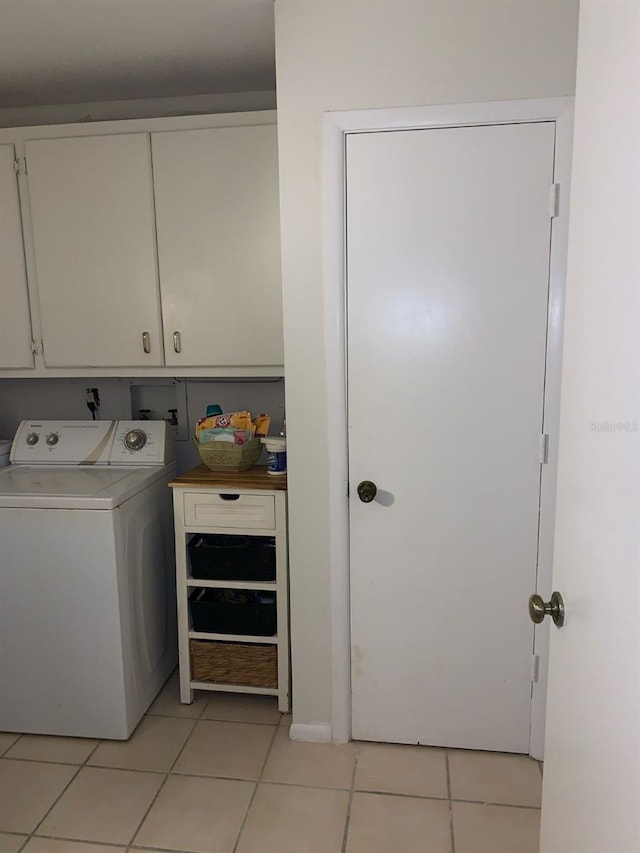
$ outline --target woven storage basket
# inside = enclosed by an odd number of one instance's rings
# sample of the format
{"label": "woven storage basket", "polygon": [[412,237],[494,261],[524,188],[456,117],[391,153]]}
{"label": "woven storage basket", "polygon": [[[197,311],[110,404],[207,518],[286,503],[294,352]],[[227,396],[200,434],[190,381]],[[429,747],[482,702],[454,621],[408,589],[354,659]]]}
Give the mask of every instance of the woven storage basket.
{"label": "woven storage basket", "polygon": [[192,675],[193,679],[199,681],[269,688],[278,688],[277,670],[277,647],[273,645],[230,643],[211,641],[200,641],[191,639],[190,644]]}
{"label": "woven storage basket", "polygon": [[259,439],[254,439],[243,445],[237,445],[230,442],[215,441],[200,445],[196,443],[200,458],[204,465],[213,471],[236,472],[248,470],[258,461],[263,445]]}

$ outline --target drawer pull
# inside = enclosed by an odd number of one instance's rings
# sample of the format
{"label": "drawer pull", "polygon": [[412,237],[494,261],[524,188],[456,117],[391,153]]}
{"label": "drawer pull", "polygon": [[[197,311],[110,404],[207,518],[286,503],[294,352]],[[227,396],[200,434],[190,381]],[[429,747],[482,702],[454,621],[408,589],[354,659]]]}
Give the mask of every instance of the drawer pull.
{"label": "drawer pull", "polygon": [[239,494],[220,494],[219,496],[221,500],[228,501],[234,501],[239,500],[240,496]]}

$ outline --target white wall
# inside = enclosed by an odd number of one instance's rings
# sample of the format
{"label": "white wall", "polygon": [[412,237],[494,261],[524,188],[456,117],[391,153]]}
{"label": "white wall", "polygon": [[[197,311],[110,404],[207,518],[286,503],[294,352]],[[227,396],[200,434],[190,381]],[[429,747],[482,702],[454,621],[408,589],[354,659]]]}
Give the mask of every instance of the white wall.
{"label": "white wall", "polygon": [[581,0],[563,365],[554,572],[554,586],[566,596],[567,626],[552,635],[540,850],[544,853],[640,851],[640,575],[637,564],[640,551],[640,250],[637,240],[640,217],[640,103],[637,96],[640,77],[640,0]]}
{"label": "white wall", "polygon": [[[293,688],[293,708],[295,724],[327,726],[331,724],[330,548],[329,505],[334,496],[329,492],[327,445],[328,420],[325,366],[322,219],[322,118],[325,111],[571,95],[574,91],[578,0],[322,0],[275,0],[282,248],[287,389]],[[393,399],[380,403],[391,410]]]}
{"label": "white wall", "polygon": [[218,403],[225,411],[249,410],[254,414],[265,412],[272,416],[271,434],[276,434],[281,430],[284,411],[284,382],[280,380],[217,380],[189,380],[172,387],[170,380],[136,379],[132,391],[131,380],[99,377],[80,379],[0,379],[0,439],[12,438],[20,421],[27,418],[84,420],[91,417],[86,405],[86,387],[98,387],[101,403],[99,414],[100,419],[136,418],[138,408],[152,408],[154,418],[169,418],[168,408],[178,408],[180,422],[186,425],[182,440],[176,445],[178,466],[181,471],[197,465],[199,460],[191,441],[197,418],[203,416],[208,404]]}

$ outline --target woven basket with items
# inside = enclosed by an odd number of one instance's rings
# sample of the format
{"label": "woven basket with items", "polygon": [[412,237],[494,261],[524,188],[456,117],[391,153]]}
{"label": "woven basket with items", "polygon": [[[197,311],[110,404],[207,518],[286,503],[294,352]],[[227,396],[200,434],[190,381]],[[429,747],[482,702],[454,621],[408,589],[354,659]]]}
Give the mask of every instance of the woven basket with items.
{"label": "woven basket with items", "polygon": [[259,459],[263,446],[259,438],[248,441],[242,445],[213,441],[206,444],[196,444],[202,463],[213,472],[219,471],[224,472],[239,472],[247,470],[254,466]]}
{"label": "woven basket with items", "polygon": [[195,443],[202,463],[213,472],[238,472],[245,471],[253,467],[259,459],[263,446],[261,439],[268,434],[271,418],[264,414],[257,416],[253,422],[249,411],[209,414],[197,422],[196,427]]}

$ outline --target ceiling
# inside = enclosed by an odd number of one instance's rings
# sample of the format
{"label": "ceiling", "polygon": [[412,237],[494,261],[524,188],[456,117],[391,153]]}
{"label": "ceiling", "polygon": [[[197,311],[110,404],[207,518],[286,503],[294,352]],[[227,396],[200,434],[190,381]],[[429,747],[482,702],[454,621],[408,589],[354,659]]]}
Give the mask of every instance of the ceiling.
{"label": "ceiling", "polygon": [[189,95],[275,90],[274,21],[273,0],[0,0],[0,108]]}

